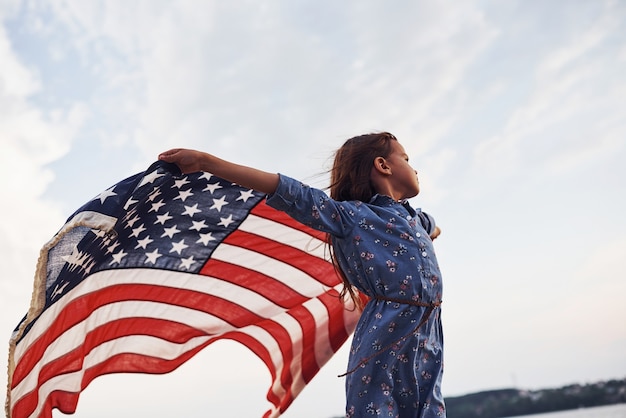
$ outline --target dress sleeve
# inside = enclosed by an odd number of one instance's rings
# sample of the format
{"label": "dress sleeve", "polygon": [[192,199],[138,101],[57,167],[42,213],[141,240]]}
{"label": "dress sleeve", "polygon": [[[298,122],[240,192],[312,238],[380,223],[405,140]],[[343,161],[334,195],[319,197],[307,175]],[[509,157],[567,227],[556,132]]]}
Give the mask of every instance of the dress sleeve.
{"label": "dress sleeve", "polygon": [[296,220],[307,226],[323,231],[335,236],[342,237],[347,236],[354,226],[355,222],[355,216],[360,206],[358,202],[339,202],[332,199],[323,191],[309,186],[287,176],[279,174],[279,183],[274,193],[268,195],[266,203],[273,208],[283,211]]}
{"label": "dress sleeve", "polygon": [[436,224],[434,218],[430,215],[424,212],[419,211],[418,215],[419,219],[422,226],[426,231],[430,236],[435,230]]}

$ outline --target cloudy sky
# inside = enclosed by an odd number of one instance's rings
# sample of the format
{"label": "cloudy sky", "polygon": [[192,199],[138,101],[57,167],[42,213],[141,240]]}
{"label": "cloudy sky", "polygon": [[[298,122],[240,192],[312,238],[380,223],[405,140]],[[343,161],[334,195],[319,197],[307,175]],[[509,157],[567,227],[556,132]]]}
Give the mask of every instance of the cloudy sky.
{"label": "cloudy sky", "polygon": [[[364,132],[387,130],[398,136],[420,174],[422,193],[412,202],[435,216],[444,233],[436,242],[445,288],[443,313],[446,347],[445,396],[506,387],[533,389],[626,377],[626,2],[597,0],[511,1],[254,1],[0,0],[0,251],[3,269],[0,279],[0,327],[6,340],[29,306],[38,251],[76,208],[119,180],[147,168],[160,151],[179,146],[199,148],[235,161],[294,176],[316,186],[324,186],[331,153],[347,138]],[[78,417],[190,416],[258,417],[270,406],[264,399],[270,379],[260,360],[235,343],[221,342],[209,347],[174,373],[162,376],[122,375],[97,378],[80,397]],[[284,417],[325,418],[343,414],[343,379],[347,354],[343,348],[296,400]],[[7,356],[0,356],[0,369],[5,370]]]}

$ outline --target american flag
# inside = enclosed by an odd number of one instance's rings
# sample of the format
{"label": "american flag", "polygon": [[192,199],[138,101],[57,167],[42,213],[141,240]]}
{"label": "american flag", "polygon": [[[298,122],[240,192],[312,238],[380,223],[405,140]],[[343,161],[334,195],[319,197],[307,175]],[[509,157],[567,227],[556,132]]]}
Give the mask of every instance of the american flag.
{"label": "american flag", "polygon": [[123,372],[164,373],[172,371],[214,341],[225,338],[237,341],[251,349],[267,366],[273,381],[266,396],[272,406],[263,417],[278,417],[352,333],[359,314],[338,299],[340,281],[325,256],[324,236],[266,205],[264,195],[205,173],[183,174],[173,165],[157,161],[145,172],[126,179],[104,191],[73,214],[41,252],[35,276],[34,291],[30,309],[10,339],[8,388],[6,406],[8,418],[51,417],[54,407],[67,414],[75,413],[80,393],[98,375]]}

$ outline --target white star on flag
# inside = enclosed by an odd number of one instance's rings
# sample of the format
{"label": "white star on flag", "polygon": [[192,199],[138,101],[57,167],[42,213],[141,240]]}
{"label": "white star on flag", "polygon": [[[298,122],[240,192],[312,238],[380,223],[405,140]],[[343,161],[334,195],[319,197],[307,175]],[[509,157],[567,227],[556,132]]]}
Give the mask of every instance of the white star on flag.
{"label": "white star on flag", "polygon": [[226,218],[221,217],[219,222],[218,225],[223,226],[226,228],[228,228],[234,221],[232,214],[231,214]]}
{"label": "white star on flag", "polygon": [[155,222],[155,224],[159,223],[159,224],[163,225],[169,220],[173,219],[172,215],[171,217],[168,211],[167,213],[161,215],[157,215],[157,219]]}
{"label": "white star on flag", "polygon": [[207,184],[203,190],[204,191],[209,191],[212,195],[217,189],[221,189],[223,187],[218,183],[215,183],[211,184]]}
{"label": "white star on flag", "polygon": [[170,254],[171,252],[175,252],[181,255],[182,250],[183,250],[189,247],[188,246],[184,244],[184,239],[182,239],[182,240],[176,243],[172,243],[172,249],[170,250]]}
{"label": "white star on flag", "polygon": [[112,191],[116,187],[114,186],[104,191],[97,196],[96,199],[98,199],[101,201],[102,205],[108,197],[116,196],[118,194]]}
{"label": "white star on flag", "polygon": [[200,234],[200,238],[195,242],[199,243],[203,243],[206,247],[207,246],[209,242],[214,241],[217,239],[213,237],[211,232],[208,233],[206,233]]}
{"label": "white star on flag", "polygon": [[223,206],[228,204],[228,202],[226,200],[226,196],[223,196],[219,199],[213,199],[213,205],[209,208],[212,209],[217,209],[218,213],[219,211],[220,213]]}
{"label": "white star on flag", "polygon": [[186,215],[193,217],[196,213],[200,213],[202,212],[199,208],[198,210],[198,205],[197,203],[192,206],[185,206],[185,211],[181,214]]}
{"label": "white star on flag", "polygon": [[193,195],[192,191],[190,190],[186,190],[184,191],[180,191],[178,196],[174,198],[175,200],[178,199],[182,200],[183,202],[189,197]]}
{"label": "white star on flag", "polygon": [[249,198],[253,197],[254,195],[254,191],[252,190],[248,190],[246,191],[240,191],[240,195],[237,199],[237,201],[241,200],[245,202],[247,202]]}
{"label": "white star on flag", "polygon": [[150,183],[154,183],[154,181],[160,177],[162,177],[164,174],[154,171],[143,177],[138,187],[140,188],[146,184]]}
{"label": "white star on flag", "polygon": [[172,226],[174,227],[166,228],[164,230],[163,236],[162,234],[161,237],[168,236],[169,238],[173,238],[173,236],[177,233],[182,232],[176,227],[178,226]]}
{"label": "white star on flag", "polygon": [[146,253],[147,261],[146,259],[145,263],[150,263],[155,264],[157,259],[162,256],[159,253],[158,249],[156,249],[150,253]]}

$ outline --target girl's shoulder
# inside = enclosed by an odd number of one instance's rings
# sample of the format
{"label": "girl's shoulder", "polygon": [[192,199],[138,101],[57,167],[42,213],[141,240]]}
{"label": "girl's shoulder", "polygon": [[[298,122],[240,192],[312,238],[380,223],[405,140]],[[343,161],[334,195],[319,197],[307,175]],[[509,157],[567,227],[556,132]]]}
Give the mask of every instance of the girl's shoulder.
{"label": "girl's shoulder", "polygon": [[333,199],[324,191],[307,185],[300,181],[279,173],[279,183],[274,193],[268,195],[266,202],[269,206],[285,212],[301,223],[337,236],[345,236],[354,228],[357,221],[365,216],[371,216],[368,205],[360,201],[338,201]]}

